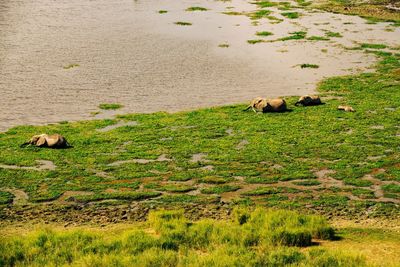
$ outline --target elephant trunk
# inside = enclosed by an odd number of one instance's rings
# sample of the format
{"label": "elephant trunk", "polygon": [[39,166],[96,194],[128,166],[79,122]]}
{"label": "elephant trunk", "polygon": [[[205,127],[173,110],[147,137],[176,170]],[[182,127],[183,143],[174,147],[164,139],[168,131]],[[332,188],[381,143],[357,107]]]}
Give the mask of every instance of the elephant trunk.
{"label": "elephant trunk", "polygon": [[253,105],[249,105],[246,109],[242,110],[245,111],[249,110],[252,106]]}
{"label": "elephant trunk", "polygon": [[31,142],[26,142],[22,144],[21,143],[20,148],[23,148],[29,145],[30,143]]}

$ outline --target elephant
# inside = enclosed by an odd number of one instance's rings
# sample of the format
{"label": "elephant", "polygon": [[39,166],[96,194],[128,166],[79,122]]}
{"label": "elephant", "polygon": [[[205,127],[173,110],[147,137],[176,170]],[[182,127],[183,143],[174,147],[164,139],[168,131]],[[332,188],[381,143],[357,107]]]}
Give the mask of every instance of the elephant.
{"label": "elephant", "polygon": [[62,135],[58,134],[49,135],[45,134],[41,134],[39,135],[35,135],[27,142],[26,142],[20,146],[24,147],[28,145],[33,145],[37,147],[59,148],[64,148],[71,147],[69,143],[67,141]]}
{"label": "elephant", "polygon": [[264,110],[263,109],[266,105],[266,99],[260,97],[256,97],[258,98],[253,99],[250,104],[245,110],[246,111],[251,108],[255,112],[260,111]]}
{"label": "elephant", "polygon": [[254,99],[253,99],[250,104],[245,110],[247,110],[251,108],[255,112],[259,111],[266,112],[282,112],[287,110],[286,101],[283,99],[267,99],[259,97],[258,97]]}
{"label": "elephant", "polygon": [[350,106],[345,106],[341,105],[336,109],[341,110],[342,110],[346,112],[355,112],[355,110]]}
{"label": "elephant", "polygon": [[266,101],[266,105],[267,106],[263,107],[263,112],[282,112],[287,111],[287,105],[285,100],[283,99],[278,98],[276,99],[269,99]]}
{"label": "elephant", "polygon": [[322,102],[319,96],[315,95],[304,95],[306,96],[301,96],[297,102],[296,101],[295,106],[301,105],[305,106],[309,106],[320,105],[322,104]]}

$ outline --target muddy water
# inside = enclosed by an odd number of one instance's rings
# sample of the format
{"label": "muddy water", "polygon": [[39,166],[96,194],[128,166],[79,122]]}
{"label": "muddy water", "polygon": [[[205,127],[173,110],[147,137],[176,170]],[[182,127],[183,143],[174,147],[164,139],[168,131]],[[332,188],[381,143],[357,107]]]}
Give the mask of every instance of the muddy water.
{"label": "muddy water", "polygon": [[[227,16],[220,12],[255,10],[255,6],[243,1],[219,2],[215,1],[177,0],[166,1],[154,0],[1,0],[0,8],[0,131],[22,124],[40,124],[70,120],[90,119],[100,103],[109,102],[121,103],[125,106],[117,113],[134,112],[174,111],[246,101],[255,96],[297,95],[312,92],[317,81],[325,77],[359,71],[372,64],[375,58],[357,51],[346,51],[340,45],[352,46],[354,41],[396,44],[397,28],[393,32],[385,31],[389,24],[367,25],[361,18],[323,13],[305,13],[301,19],[285,21],[279,24],[271,24],[269,20],[260,20],[259,26],[253,26],[246,16]],[[265,43],[251,45],[245,42],[249,39],[257,39],[254,32],[265,30],[275,34],[264,39],[275,39],[309,27],[309,35],[323,34],[323,30],[330,30],[342,33],[344,37],[325,42],[308,42],[300,41]],[[203,6],[211,10],[204,12],[185,12],[186,7]],[[300,69],[297,64],[310,63],[321,65],[319,69]],[[193,26],[176,26],[175,21],[189,21]],[[95,116],[100,117],[112,116],[112,111]],[[160,9],[168,10],[168,14],[157,14]],[[229,48],[217,47],[223,43],[230,44]],[[80,65],[72,68],[64,68],[72,64]],[[274,16],[281,17],[278,11]],[[328,48],[328,52],[320,51]]]}

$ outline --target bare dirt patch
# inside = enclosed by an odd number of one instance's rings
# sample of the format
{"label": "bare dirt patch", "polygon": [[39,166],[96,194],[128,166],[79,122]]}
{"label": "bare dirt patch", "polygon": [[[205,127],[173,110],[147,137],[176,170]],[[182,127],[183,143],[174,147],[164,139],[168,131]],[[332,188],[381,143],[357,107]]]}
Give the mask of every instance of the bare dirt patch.
{"label": "bare dirt patch", "polygon": [[154,162],[161,162],[172,161],[172,159],[170,159],[164,154],[163,154],[158,157],[158,158],[154,160],[148,159],[135,159],[118,161],[108,164],[108,166],[119,166],[124,164],[133,163],[146,164]]}
{"label": "bare dirt patch", "polygon": [[7,169],[11,169],[18,170],[16,169],[27,170],[33,170],[37,171],[52,170],[56,170],[56,166],[52,161],[44,160],[37,160],[39,166],[35,167],[25,166],[12,165],[8,165],[0,164],[0,168]]}

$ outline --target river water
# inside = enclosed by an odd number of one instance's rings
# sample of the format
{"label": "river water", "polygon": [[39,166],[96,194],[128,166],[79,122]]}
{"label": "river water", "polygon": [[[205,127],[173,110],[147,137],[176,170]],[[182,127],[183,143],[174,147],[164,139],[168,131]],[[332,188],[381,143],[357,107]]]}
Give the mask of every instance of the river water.
{"label": "river water", "polygon": [[[234,0],[230,2],[185,0],[2,0],[0,6],[0,132],[20,124],[43,124],[65,121],[109,117],[117,113],[167,111],[172,112],[212,106],[245,102],[256,96],[266,97],[296,95],[314,92],[316,83],[325,77],[362,71],[373,64],[375,58],[360,51],[348,51],[342,46],[355,46],[354,42],[385,43],[391,45],[398,45],[399,30],[386,23],[370,25],[360,18],[327,13],[299,11],[304,15],[296,20],[285,19],[282,23],[273,24],[267,19],[261,19],[256,27],[247,16],[230,16],[221,13],[225,11],[245,11],[256,10],[256,6],[241,0]],[[326,30],[342,33],[343,38],[333,38],[329,41],[294,41],[248,44],[247,40],[260,38],[254,35],[258,31],[269,31],[275,34],[263,39],[271,40],[286,36],[292,31],[308,31],[308,35],[323,35]],[[124,108],[116,112],[103,112],[95,116],[90,113],[98,110],[99,103],[122,103]],[[204,6],[210,10],[202,12],[189,12],[184,10],[191,6]],[[319,64],[319,69],[302,69],[298,66],[303,63]],[[177,21],[191,22],[192,26],[180,26],[173,23]],[[159,14],[158,10],[168,10],[167,14]],[[275,10],[274,15],[281,18],[279,11]],[[220,44],[229,44],[228,48],[219,47]]]}

